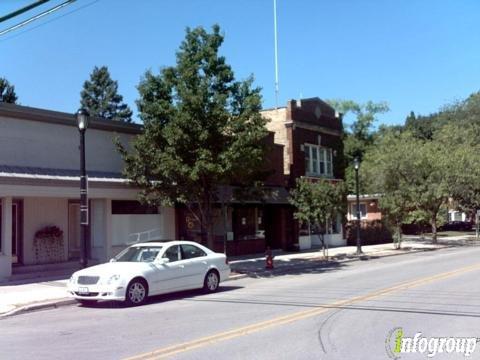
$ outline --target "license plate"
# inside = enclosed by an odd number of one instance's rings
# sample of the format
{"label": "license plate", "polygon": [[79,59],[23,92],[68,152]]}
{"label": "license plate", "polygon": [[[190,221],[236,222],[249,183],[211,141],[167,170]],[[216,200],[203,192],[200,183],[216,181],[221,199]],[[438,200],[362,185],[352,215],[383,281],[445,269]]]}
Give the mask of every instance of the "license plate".
{"label": "license plate", "polygon": [[88,294],[89,292],[88,287],[79,287],[78,289],[78,293],[81,294]]}

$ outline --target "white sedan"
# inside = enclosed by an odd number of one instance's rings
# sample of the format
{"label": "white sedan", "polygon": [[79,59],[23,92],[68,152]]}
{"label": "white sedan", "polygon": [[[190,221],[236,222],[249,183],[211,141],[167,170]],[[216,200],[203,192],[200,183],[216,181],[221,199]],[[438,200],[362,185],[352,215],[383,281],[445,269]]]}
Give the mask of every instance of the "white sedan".
{"label": "white sedan", "polygon": [[220,253],[216,253],[198,243],[185,241],[170,241],[166,242],[153,242],[139,243],[128,247],[107,263],[83,269],[74,273],[68,283],[68,292],[78,301],[83,304],[90,304],[100,300],[109,300],[124,301],[129,305],[139,305],[145,302],[148,296],[190,289],[202,288],[209,292],[214,292],[218,289],[219,283],[229,277],[230,269],[226,256]]}

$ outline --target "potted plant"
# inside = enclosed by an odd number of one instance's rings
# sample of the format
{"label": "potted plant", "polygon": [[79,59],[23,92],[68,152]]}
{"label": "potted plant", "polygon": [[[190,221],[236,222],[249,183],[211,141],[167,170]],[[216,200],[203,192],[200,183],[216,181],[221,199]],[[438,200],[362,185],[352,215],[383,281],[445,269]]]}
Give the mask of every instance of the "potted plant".
{"label": "potted plant", "polygon": [[37,265],[38,264],[55,263],[65,261],[65,257],[63,235],[63,231],[59,227],[55,226],[46,226],[39,230],[35,233],[34,242],[34,251]]}

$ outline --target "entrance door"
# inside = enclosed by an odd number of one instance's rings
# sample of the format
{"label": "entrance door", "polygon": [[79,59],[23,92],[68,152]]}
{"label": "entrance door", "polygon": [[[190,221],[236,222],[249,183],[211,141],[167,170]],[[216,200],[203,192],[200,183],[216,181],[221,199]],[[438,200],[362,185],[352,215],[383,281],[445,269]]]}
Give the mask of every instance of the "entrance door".
{"label": "entrance door", "polygon": [[23,208],[23,204],[22,200],[15,200],[15,198],[12,202],[12,264],[22,264],[23,260],[22,255],[22,240],[23,236],[22,231],[23,225],[22,218]]}
{"label": "entrance door", "polygon": [[18,228],[18,204],[14,203],[12,205],[12,263],[16,264],[17,263],[19,262],[19,249]]}
{"label": "entrance door", "polygon": [[68,212],[68,254],[69,260],[74,260],[79,259],[80,255],[80,203],[69,203]]}

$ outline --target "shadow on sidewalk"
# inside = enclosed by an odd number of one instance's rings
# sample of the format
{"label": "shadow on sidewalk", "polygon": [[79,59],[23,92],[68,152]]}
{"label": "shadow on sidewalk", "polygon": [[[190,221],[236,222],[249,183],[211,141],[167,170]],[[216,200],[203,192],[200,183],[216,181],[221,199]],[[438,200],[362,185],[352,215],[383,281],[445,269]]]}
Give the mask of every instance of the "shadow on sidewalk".
{"label": "shadow on sidewalk", "polygon": [[274,269],[270,270],[265,269],[265,260],[261,259],[262,260],[256,260],[246,263],[232,265],[232,271],[240,274],[244,274],[251,278],[268,277],[272,277],[288,275],[319,274],[339,270],[347,266],[347,265],[342,262],[334,260],[327,261],[318,259],[302,259],[274,260]]}

